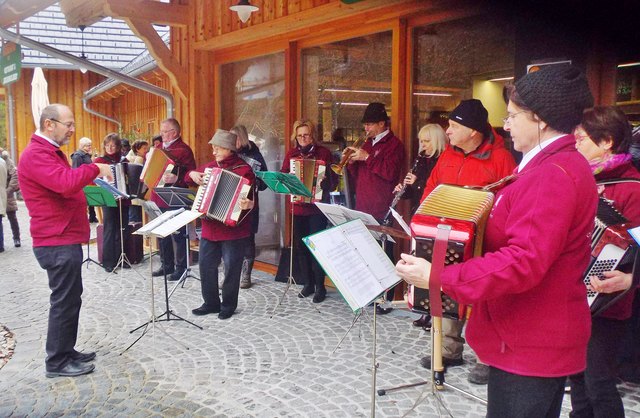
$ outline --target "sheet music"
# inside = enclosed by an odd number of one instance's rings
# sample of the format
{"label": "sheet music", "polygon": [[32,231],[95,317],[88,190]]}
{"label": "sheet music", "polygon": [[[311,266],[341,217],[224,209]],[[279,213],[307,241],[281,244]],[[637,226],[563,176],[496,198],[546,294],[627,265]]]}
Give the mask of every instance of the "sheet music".
{"label": "sheet music", "polygon": [[103,179],[97,178],[94,181],[95,184],[105,189],[113,194],[116,199],[126,198],[130,198],[127,194],[122,192]]}
{"label": "sheet music", "polygon": [[391,213],[393,217],[407,235],[412,236],[411,231],[409,226],[404,220],[400,214],[393,208],[390,208]]}
{"label": "sheet music", "polygon": [[636,241],[637,245],[640,245],[640,226],[627,230],[632,238]]}
{"label": "sheet music", "polygon": [[161,225],[168,220],[174,217],[185,210],[184,208],[180,208],[175,210],[169,211],[163,213],[134,232],[132,234],[141,235],[146,235],[151,233],[157,227]]}
{"label": "sheet music", "polygon": [[153,229],[152,234],[163,238],[170,235],[180,228],[188,224],[203,215],[200,212],[188,210],[184,210],[161,225]]}
{"label": "sheet music", "polygon": [[332,280],[351,308],[355,311],[368,305],[382,293],[400,281],[399,277],[395,274],[395,267],[367,229],[361,219],[355,220],[304,238],[305,243]]}
{"label": "sheet music", "polygon": [[[318,207],[334,226],[336,226],[358,219],[362,220],[365,225],[380,225],[378,221],[371,215],[366,213],[350,209],[344,206],[317,202],[314,204]],[[380,241],[382,240],[381,233],[373,231],[369,231],[376,239]],[[391,237],[387,235],[387,241],[395,243],[395,240]]]}
{"label": "sheet music", "polygon": [[151,201],[146,201],[142,200],[141,205],[151,220],[152,220],[162,215],[162,212],[155,202]]}

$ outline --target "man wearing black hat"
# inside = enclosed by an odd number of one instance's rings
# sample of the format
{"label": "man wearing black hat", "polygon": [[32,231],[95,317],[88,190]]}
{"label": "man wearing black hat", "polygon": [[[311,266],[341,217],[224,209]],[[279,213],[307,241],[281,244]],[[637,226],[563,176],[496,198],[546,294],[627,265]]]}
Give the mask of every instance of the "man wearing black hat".
{"label": "man wearing black hat", "polygon": [[[504,147],[504,140],[492,128],[488,122],[488,113],[479,99],[463,100],[449,115],[449,127],[445,130],[450,142],[438,160],[426,184],[422,200],[439,184],[451,184],[463,186],[483,186],[495,182],[512,173],[515,166],[514,158]],[[463,364],[463,352],[465,340],[462,336],[465,319],[458,321],[444,317],[442,321],[443,335],[443,363],[447,368]],[[488,367],[478,362],[468,376],[470,382],[477,384],[486,384],[488,377]],[[426,368],[430,368],[432,357],[426,356],[421,359],[421,365]]]}
{"label": "man wearing black hat", "polygon": [[[348,165],[349,175],[353,178],[355,186],[356,202],[355,209],[370,214],[382,223],[393,199],[393,191],[400,178],[404,173],[404,146],[389,128],[389,119],[384,104],[375,102],[367,106],[362,121],[367,139],[361,148],[347,147],[353,151]],[[388,242],[386,250],[392,260],[393,248]],[[392,308],[380,308],[377,312],[384,314],[390,312]]]}

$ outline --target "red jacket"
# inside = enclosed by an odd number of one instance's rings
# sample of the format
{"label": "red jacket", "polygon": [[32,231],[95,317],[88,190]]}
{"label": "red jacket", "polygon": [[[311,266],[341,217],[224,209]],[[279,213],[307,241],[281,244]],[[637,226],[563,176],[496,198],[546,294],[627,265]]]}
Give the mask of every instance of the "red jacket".
{"label": "red jacket", "polygon": [[[613,201],[614,207],[628,219],[630,227],[634,227],[640,225],[640,183],[620,183],[606,186],[601,196]],[[633,300],[635,295],[636,289],[632,289],[611,307],[601,314],[602,317],[613,319],[623,320],[627,319],[631,316]],[[620,178],[633,178],[640,179],[640,172],[629,162],[612,170],[602,172],[596,175],[596,181]]]}
{"label": "red jacket", "polygon": [[90,239],[90,229],[87,214],[87,202],[82,188],[91,184],[99,173],[99,168],[94,164],[85,164],[75,169],[71,168],[64,153],[45,139],[34,133],[29,144],[22,154],[18,166],[20,187],[31,219],[30,230],[34,247],[66,245],[84,243]]}
{"label": "red jacket", "polygon": [[[323,195],[322,202],[328,203],[330,199],[330,193],[335,187],[337,183],[337,176],[330,168],[332,161],[332,155],[330,150],[316,143],[309,153],[303,156],[298,147],[291,148],[285,155],[281,169],[281,173],[290,173],[290,160],[296,158],[316,159],[324,162],[326,166],[325,169],[325,179],[320,185],[323,190]],[[293,214],[299,216],[322,215],[322,213],[315,204],[300,202],[293,203]]]}
{"label": "red jacket", "polygon": [[[218,221],[212,220],[202,217],[202,238],[212,241],[224,241],[244,238],[250,236],[251,232],[251,216],[246,216],[240,223],[234,226],[228,226]],[[219,167],[225,169],[249,179],[252,187],[255,183],[255,175],[250,166],[234,153],[229,157],[218,164],[215,160],[199,167],[194,171],[203,172],[206,168],[215,167]],[[190,171],[185,174],[183,179],[185,184],[196,185],[189,176]]]}
{"label": "red jacket", "polygon": [[438,184],[447,184],[471,186],[484,186],[492,183],[512,173],[516,165],[512,155],[504,147],[504,139],[492,129],[492,135],[483,142],[478,149],[466,155],[460,148],[448,145],[439,158],[427,181],[421,200],[425,199]]}
{"label": "red jacket", "polygon": [[369,158],[365,161],[357,161],[348,165],[349,174],[352,178],[352,183],[355,184],[356,202],[355,209],[370,214],[379,220],[383,219],[387,213],[394,196],[393,191],[404,172],[404,146],[390,130],[389,133],[374,145],[370,137],[361,148],[369,153]]}
{"label": "red jacket", "polygon": [[[196,164],[193,152],[189,146],[180,137],[166,149],[163,149],[175,163],[172,173],[178,175],[176,182],[173,184],[165,184],[168,186],[181,187],[185,188],[188,187],[184,179],[186,173],[196,168]],[[154,201],[160,208],[165,208],[166,204],[153,192],[151,194],[150,200]]]}
{"label": "red jacket", "polygon": [[584,370],[586,363],[586,349],[590,334],[591,320],[582,275],[590,259],[590,240],[597,203],[596,185],[588,163],[576,150],[574,135],[566,135],[551,144],[529,162],[515,180],[497,193],[484,236],[484,255],[462,263],[445,267],[442,276],[442,290],[461,303],[474,304],[466,335],[469,343],[484,363],[517,375],[551,377],[567,376]]}

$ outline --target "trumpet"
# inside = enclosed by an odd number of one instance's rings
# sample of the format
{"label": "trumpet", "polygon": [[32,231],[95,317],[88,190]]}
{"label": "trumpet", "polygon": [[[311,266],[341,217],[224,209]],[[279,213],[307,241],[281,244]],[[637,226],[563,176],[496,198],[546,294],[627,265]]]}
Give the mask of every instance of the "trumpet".
{"label": "trumpet", "polygon": [[[331,167],[332,171],[338,175],[342,175],[345,166],[349,160],[351,156],[355,151],[347,148],[344,152],[342,158],[338,164],[332,164]],[[365,141],[367,137],[361,138],[356,139],[356,140],[351,147],[360,148]]]}

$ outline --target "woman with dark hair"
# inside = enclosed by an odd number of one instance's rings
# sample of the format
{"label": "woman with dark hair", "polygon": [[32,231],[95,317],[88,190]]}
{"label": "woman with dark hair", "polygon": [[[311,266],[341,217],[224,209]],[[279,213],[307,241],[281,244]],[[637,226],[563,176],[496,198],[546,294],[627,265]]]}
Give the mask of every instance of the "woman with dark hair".
{"label": "woman with dark hair", "polygon": [[[245,253],[242,265],[240,284],[240,289],[246,289],[251,287],[251,275],[256,254],[255,235],[257,233],[259,224],[259,209],[258,192],[266,189],[266,184],[258,178],[256,178],[256,187],[254,195],[254,207],[251,213],[251,234],[249,238],[249,244],[245,248]],[[254,171],[267,171],[267,165],[258,147],[254,142],[250,141],[246,127],[243,125],[236,125],[229,131],[237,136],[237,152],[238,156],[250,165]]]}
{"label": "woman with dark hair", "polygon": [[[102,206],[103,218],[102,264],[106,272],[113,272],[117,266],[121,253],[121,231],[122,225],[128,225],[128,209],[131,201],[127,199],[122,201],[117,207]],[[94,162],[112,165],[128,161],[122,156],[121,139],[117,133],[111,133],[104,137],[103,144],[104,154],[96,158]],[[129,264],[123,263],[123,268],[129,268]]]}
{"label": "woman with dark hair", "polygon": [[132,144],[130,152],[125,156],[129,162],[137,164],[144,164],[146,157],[146,155],[149,149],[149,142],[145,140],[137,140]]}
{"label": "woman with dark hair", "polygon": [[[640,225],[640,173],[632,164],[632,158],[628,151],[631,140],[631,127],[624,113],[618,107],[595,107],[584,112],[582,123],[575,131],[576,148],[589,162],[596,181],[613,181],[617,179],[637,179],[639,182],[599,185],[598,193],[609,202],[629,221],[629,225],[634,226]],[[572,418],[589,417],[621,418],[625,416],[623,404],[616,386],[616,365],[612,355],[618,351],[628,320],[631,316],[633,300],[637,289],[631,289],[615,303],[599,315],[592,318],[591,335],[587,350],[587,369],[583,372],[570,377],[571,388]],[[600,293],[611,293],[629,289],[632,284],[631,272],[632,262],[618,267],[619,271],[605,272],[602,280],[595,276],[591,278],[591,288]]]}
{"label": "woman with dark hair", "polygon": [[[442,268],[439,289],[460,303],[474,305],[466,333],[467,340],[482,362],[489,366],[487,417],[559,417],[566,377],[584,371],[590,330],[590,314],[582,277],[590,257],[590,239],[597,203],[595,181],[587,163],[576,150],[572,132],[581,121],[583,110],[594,102],[584,74],[572,65],[549,65],[536,72],[527,74],[517,81],[509,94],[505,129],[510,132],[515,148],[525,154],[515,174],[497,194],[485,227],[482,255]],[[428,289],[430,284],[431,264],[424,259],[402,253],[396,268],[398,274],[411,284]]]}
{"label": "woman with dark hair", "polygon": [[[326,228],[327,220],[315,204],[297,201],[291,204],[294,218],[293,225],[293,240],[291,244],[301,272],[306,281],[297,297],[303,298],[314,294],[313,303],[323,302],[327,294],[324,282],[325,275],[323,270],[302,241],[302,238]],[[308,120],[299,120],[294,122],[291,139],[294,145],[286,154],[280,172],[289,173],[291,169],[291,161],[295,159],[310,159],[325,162],[325,177],[318,183],[323,191],[322,201],[328,204],[331,190],[336,186],[336,179],[330,167],[332,160],[331,151],[317,143],[316,136],[315,124]]]}

